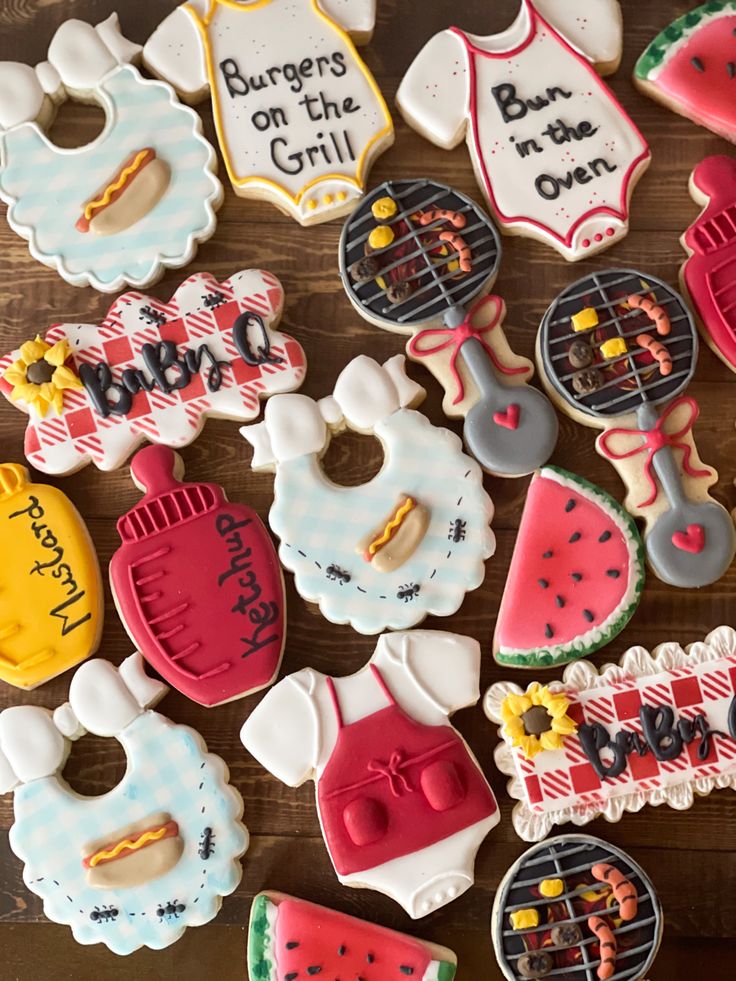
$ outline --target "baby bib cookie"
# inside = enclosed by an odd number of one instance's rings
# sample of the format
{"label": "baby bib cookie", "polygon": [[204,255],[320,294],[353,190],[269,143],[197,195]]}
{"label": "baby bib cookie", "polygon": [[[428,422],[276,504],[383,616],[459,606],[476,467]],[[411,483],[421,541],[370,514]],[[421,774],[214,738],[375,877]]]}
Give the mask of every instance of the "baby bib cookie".
{"label": "baby bib cookie", "polygon": [[368,173],[375,159],[393,143],[394,132],[390,114],[375,80],[357,52],[353,41],[369,41],[375,20],[376,0],[189,0],[165,19],[145,45],[143,56],[149,71],[171,83],[184,100],[198,103],[210,92],[221,151],[234,191],[241,196],[267,200],[304,225],[327,221],[349,212],[364,192]]}
{"label": "baby bib cookie", "polygon": [[709,0],[703,4],[677,18],[652,41],[636,63],[634,74],[634,84],[649,97],[732,142],[736,141],[736,112],[734,108],[733,89],[736,78],[736,4],[731,0]]}
{"label": "baby bib cookie", "polygon": [[583,974],[604,981],[615,978],[643,981],[658,952],[663,932],[663,914],[655,888],[644,870],[619,848],[597,838],[576,834],[556,837],[529,849],[507,872],[496,893],[492,916],[492,936],[495,954],[504,977],[509,980],[554,978],[563,981],[578,981]]}
{"label": "baby bib cookie", "polygon": [[450,950],[285,894],[270,891],[257,894],[251,908],[248,943],[249,981],[288,981],[317,974],[336,975],[341,972],[348,978],[359,977],[365,981],[403,981],[408,976],[419,981],[454,981],[458,958]]}
{"label": "baby bib cookie", "polygon": [[499,664],[538,668],[563,664],[598,651],[623,630],[635,612],[643,590],[645,575],[643,546],[635,523],[613,498],[593,484],[567,471],[548,466],[536,473],[530,484],[497,618],[493,644],[495,658]]}
{"label": "baby bib cookie", "polygon": [[508,30],[490,37],[469,36],[455,27],[434,36],[422,50],[401,82],[396,101],[407,123],[440,147],[451,150],[466,138],[477,177],[502,232],[532,237],[557,249],[567,261],[576,261],[606,249],[628,233],[630,199],[636,184],[648,166],[652,155],[641,133],[588,61],[539,14],[532,0],[523,0],[519,15]]}
{"label": "baby bib cookie", "polygon": [[[0,63],[0,196],[8,205],[8,222],[28,243],[34,258],[55,269],[68,283],[114,293],[125,286],[146,287],[156,281],[167,268],[179,268],[191,262],[199,244],[214,235],[217,212],[223,197],[214,150],[203,137],[200,120],[193,111],[179,103],[170,85],[143,78],[134,66],[142,49],[121,36],[116,13],[95,27],[78,20],[67,20],[57,31],[48,47],[48,60],[34,67],[14,62]],[[69,98],[100,105],[107,119],[102,133],[88,144],[71,150],[57,147],[45,135],[60,104]]]}
{"label": "baby bib cookie", "polygon": [[626,811],[637,812],[646,804],[666,804],[680,811],[690,807],[696,795],[706,795],[716,788],[736,787],[736,634],[731,627],[719,627],[704,640],[684,648],[673,642],[660,645],[651,654],[640,646],[629,649],[618,665],[605,665],[600,671],[586,660],[567,666],[562,680],[543,687],[536,682],[523,689],[513,683],[501,682],[489,688],[484,705],[487,716],[500,725],[501,743],[495,751],[496,765],[511,778],[508,791],[517,802],[513,812],[513,825],[522,839],[538,842],[556,825],[571,821],[580,827],[600,816],[617,822]]}
{"label": "baby bib cookie", "polygon": [[280,282],[268,272],[248,269],[220,283],[209,273],[195,274],[182,283],[168,303],[132,291],[117,298],[101,324],[59,324],[0,360],[0,392],[29,416],[25,439],[25,456],[40,471],[51,474],[69,474],[92,462],[101,470],[117,469],[143,440],[176,448],[190,444],[199,434],[208,415],[244,421],[257,417],[261,398],[300,387],[306,368],[303,349],[291,336],[275,331],[282,313],[284,297]]}
{"label": "baby bib cookie", "polygon": [[[243,875],[240,860],[248,845],[248,833],[241,821],[244,802],[228,781],[228,768],[219,757],[208,753],[200,735],[190,728],[175,724],[149,708],[164,696],[168,688],[146,676],[137,652],[117,667],[98,659],[81,666],[72,679],[68,702],[54,712],[35,706],[14,706],[0,713],[0,792],[14,791],[14,823],[10,831],[11,849],[24,864],[23,877],[27,887],[43,899],[45,916],[70,927],[79,944],[103,943],[121,956],[145,946],[160,950],[179,939],[187,927],[207,923],[217,915],[224,897],[234,891]],[[119,740],[129,761],[125,776],[115,788],[99,797],[81,797],[63,780],[62,771],[73,741],[88,733]]]}
{"label": "baby bib cookie", "polygon": [[294,788],[311,779],[315,782],[316,802],[325,843],[341,884],[376,890],[398,902],[412,918],[420,918],[456,899],[473,884],[475,857],[480,844],[501,818],[495,798],[475,758],[459,733],[449,723],[449,716],[460,708],[475,704],[479,696],[480,648],[474,639],[437,631],[409,631],[382,635],[369,664],[351,677],[333,679],[308,668],[290,676],[271,689],[242,726],[241,739],[246,749],[275,776]]}
{"label": "baby bib cookie", "polygon": [[[466,593],[483,584],[486,560],[495,552],[495,538],[489,527],[494,507],[483,487],[480,466],[462,452],[459,437],[430,423],[426,417],[410,408],[422,401],[426,392],[406,376],[403,355],[393,357],[382,366],[364,354],[351,361],[339,376],[332,395],[317,402],[305,396],[279,396],[268,404],[263,422],[240,430],[254,448],[253,469],[275,469],[274,499],[268,522],[281,541],[279,553],[282,564],[294,573],[296,589],[305,600],[318,604],[323,615],[333,623],[348,623],[361,634],[413,627],[428,615],[451,616],[460,606]],[[319,462],[331,439],[344,428],[375,435],[384,446],[384,465],[375,478],[357,487],[341,487],[327,478]]]}
{"label": "baby bib cookie", "polygon": [[130,466],[134,482],[146,493],[142,500],[117,522],[122,544],[110,561],[110,581],[118,612],[134,644],[166,681],[196,702],[210,707],[259,690],[272,683],[280,666],[286,636],[285,601],[282,573],[273,543],[257,513],[245,504],[228,502],[222,487],[213,483],[184,483],[182,459],[168,447],[148,446],[137,453]]}
{"label": "baby bib cookie", "polygon": [[26,468],[14,463],[0,464],[0,553],[3,557],[0,579],[0,679],[19,688],[33,689],[78,664],[98,648],[104,618],[104,598],[97,555],[84,522],[68,498],[53,486],[33,483]]}

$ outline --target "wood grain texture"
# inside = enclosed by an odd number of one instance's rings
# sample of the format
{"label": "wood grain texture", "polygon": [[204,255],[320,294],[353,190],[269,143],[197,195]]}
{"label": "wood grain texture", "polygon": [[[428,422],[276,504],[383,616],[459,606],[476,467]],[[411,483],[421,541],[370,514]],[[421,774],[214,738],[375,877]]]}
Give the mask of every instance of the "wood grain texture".
{"label": "wood grain texture", "polygon": [[[206,974],[224,981],[245,981],[244,927],[252,894],[265,887],[289,891],[453,947],[459,955],[458,981],[501,978],[492,956],[488,923],[493,894],[506,868],[525,849],[510,825],[511,805],[491,758],[497,735],[478,707],[458,714],[456,721],[489,776],[501,803],[503,819],[479,852],[476,887],[452,905],[415,925],[390,901],[374,893],[340,888],[320,838],[311,785],[292,791],[271,777],[245,753],[236,734],[260,695],[207,711],[172,691],[160,708],[166,715],[199,729],[212,751],[224,757],[246,802],[245,817],[253,836],[241,886],[212,925],[187,932],[182,941],[163,952],[144,951],[120,960],[101,947],[77,946],[68,929],[45,922],[39,900],[23,887],[20,866],[0,834],[0,975],[20,981],[200,979]],[[508,303],[506,330],[516,351],[532,357],[536,330],[544,310],[560,289],[592,268],[632,264],[675,284],[682,255],[677,238],[698,212],[686,190],[690,170],[705,154],[728,151],[726,143],[638,95],[629,79],[634,60],[662,25],[694,3],[660,0],[623,0],[626,35],[624,63],[610,83],[651,143],[655,160],[635,193],[631,234],[611,252],[573,268],[551,250],[518,238],[504,240],[504,260],[495,289]],[[659,890],[666,914],[666,937],[650,981],[732,978],[736,927],[736,796],[723,790],[701,800],[687,813],[651,807],[612,826],[598,820],[587,829],[625,848],[648,869]],[[265,266],[286,285],[285,324],[305,346],[310,363],[304,392],[318,397],[327,394],[345,361],[363,351],[381,359],[402,350],[403,340],[360,321],[343,294],[335,264],[340,222],[304,230],[268,206],[239,199],[228,189],[215,237],[201,249],[186,273],[207,270],[222,278],[244,267]],[[32,259],[24,243],[0,220],[0,333],[3,351],[59,320],[98,322],[109,300],[90,289],[75,289]],[[490,33],[509,24],[519,0],[379,0],[378,29],[365,55],[391,105],[402,73],[426,39],[453,22],[473,32]],[[48,39],[61,21],[71,16],[98,22],[118,6],[126,36],[142,42],[175,4],[174,0],[0,0],[0,58],[35,63],[45,58]],[[633,643],[651,647],[664,640],[695,641],[720,623],[734,623],[736,565],[718,584],[698,592],[675,591],[650,577],[641,606],[626,630],[595,661],[613,661]],[[489,644],[528,481],[485,479],[496,506],[497,555],[489,562],[485,585],[469,596],[457,616],[425,625],[473,634],[484,647],[482,688],[510,674],[494,666]],[[704,347],[691,392],[702,404],[696,438],[704,460],[721,470],[715,498],[734,508],[736,378]],[[288,575],[289,633],[282,675],[307,665],[336,674],[356,671],[369,657],[376,641],[327,623],[297,596]],[[250,449],[231,422],[209,422],[198,442],[183,452],[189,479],[220,481],[232,500],[248,500],[265,519],[271,501],[272,478],[249,472]],[[126,469],[108,475],[91,467],[58,483],[86,517],[104,569],[117,544],[114,520],[139,498]],[[466,151],[442,152],[409,130],[395,113],[398,140],[374,168],[372,181],[428,174],[480,199]],[[123,754],[108,741],[87,737],[75,746],[65,772],[78,792],[97,795],[116,783],[125,769]],[[595,433],[564,419],[553,462],[580,473],[620,498],[624,490],[610,466],[593,452]],[[345,437],[333,443],[326,466],[349,484],[369,477],[380,461],[380,451],[372,440]],[[76,105],[66,109],[54,132],[63,145],[79,145],[95,135],[100,117]],[[22,460],[23,417],[6,403],[0,404],[0,460]],[[0,708],[17,703],[58,705],[66,696],[69,674],[28,695],[0,686]],[[119,663],[131,646],[116,614],[108,591],[102,655]],[[428,388],[425,412],[442,425],[440,388],[422,368],[411,366],[411,375]],[[183,276],[173,271],[149,292],[166,300]],[[13,820],[10,796],[0,799],[0,828],[7,829]],[[211,112],[203,106],[206,133],[213,139]]]}

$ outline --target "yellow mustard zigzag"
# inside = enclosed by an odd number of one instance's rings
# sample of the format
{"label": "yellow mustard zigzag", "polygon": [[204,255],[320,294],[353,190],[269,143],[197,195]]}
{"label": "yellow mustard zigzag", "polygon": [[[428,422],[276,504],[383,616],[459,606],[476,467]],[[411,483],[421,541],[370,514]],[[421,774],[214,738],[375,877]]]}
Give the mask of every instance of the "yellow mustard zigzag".
{"label": "yellow mustard zigzag", "polygon": [[148,153],[148,148],[138,152],[133,162],[126,168],[122,172],[117,181],[107,187],[102,197],[88,203],[85,208],[84,215],[85,219],[89,220],[93,212],[109,203],[113,194],[123,186],[127,180],[135,171],[139,169],[141,162]]}
{"label": "yellow mustard zigzag", "polygon": [[402,506],[397,512],[395,516],[386,526],[381,536],[374,540],[369,546],[368,551],[372,556],[380,548],[390,540],[394,532],[403,522],[408,513],[416,507],[415,501],[411,498],[407,498],[406,502]]}
{"label": "yellow mustard zigzag", "polygon": [[111,850],[102,850],[96,853],[89,861],[89,866],[94,867],[102,861],[110,860],[116,858],[124,849],[133,850],[137,850],[149,843],[161,839],[167,832],[169,826],[163,826],[155,831],[148,831],[143,834],[137,839],[126,839],[118,843]]}

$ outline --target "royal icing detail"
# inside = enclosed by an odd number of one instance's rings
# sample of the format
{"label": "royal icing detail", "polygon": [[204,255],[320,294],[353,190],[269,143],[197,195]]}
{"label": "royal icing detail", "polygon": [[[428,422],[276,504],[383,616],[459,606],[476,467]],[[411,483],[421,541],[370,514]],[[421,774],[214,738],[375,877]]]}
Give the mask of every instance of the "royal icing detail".
{"label": "royal icing detail", "polygon": [[[448,616],[458,609],[466,593],[482,584],[485,573],[484,561],[495,551],[495,538],[489,527],[493,512],[493,504],[483,488],[480,467],[462,452],[459,439],[449,431],[432,426],[423,415],[410,409],[424,398],[425,392],[406,376],[403,356],[394,356],[382,366],[367,356],[358,356],[340,373],[332,396],[317,402],[305,396],[278,396],[267,405],[264,423],[242,428],[242,435],[254,446],[253,469],[276,469],[274,500],[269,517],[270,527],[281,540],[279,555],[284,566],[295,574],[296,589],[306,601],[318,603],[323,616],[334,623],[347,623],[364,635],[414,626],[427,615]],[[382,470],[369,482],[355,487],[338,486],[326,477],[319,462],[333,436],[346,428],[375,435],[383,444],[385,458]],[[403,510],[409,498],[416,506],[410,511]]]}
{"label": "royal icing detail", "polygon": [[496,893],[492,915],[492,935],[495,954],[504,977],[509,980],[554,978],[563,981],[576,981],[584,975],[591,979],[643,981],[656,956],[663,932],[663,915],[655,889],[643,869],[623,851],[599,839],[577,834],[556,837],[529,849],[508,871]]}
{"label": "royal icing detail", "polygon": [[576,722],[577,732],[563,737],[563,748],[546,750],[528,758],[522,746],[513,747],[514,734],[508,730],[503,706],[507,698],[525,696],[516,684],[500,683],[488,690],[484,705],[490,720],[501,724],[502,744],[496,749],[496,763],[503,772],[513,777],[507,789],[518,802],[513,811],[514,827],[523,839],[536,841],[546,836],[554,825],[571,820],[582,826],[600,815],[617,822],[625,811],[638,811],[645,803],[666,803],[680,811],[692,805],[695,794],[708,794],[713,788],[736,787],[736,634],[730,627],[720,627],[702,641],[684,649],[674,642],[661,645],[650,654],[640,646],[629,649],[619,665],[607,665],[600,672],[589,662],[581,661],[566,668],[563,681],[550,684],[550,691],[569,700],[568,715]]}
{"label": "royal icing detail", "polygon": [[731,141],[736,140],[736,115],[734,111],[734,88],[736,84],[736,3],[731,0],[710,0],[702,5],[677,18],[654,39],[635,64],[634,81],[647,95],[675,111]]}
{"label": "royal icing detail", "polygon": [[282,575],[274,545],[256,512],[245,504],[228,502],[222,487],[211,483],[184,483],[182,460],[169,448],[151,445],[134,456],[130,469],[135,483],[146,492],[142,500],[117,522],[122,544],[110,561],[110,583],[121,618],[136,646],[165,680],[198,703],[213,706],[259,690],[272,682],[278,672],[285,641],[285,601]]}
{"label": "royal icing detail", "polygon": [[221,151],[236,194],[269,200],[304,225],[326,221],[348,212],[363,192],[372,161],[393,143],[393,125],[385,101],[350,37],[369,40],[375,18],[375,0],[243,0],[190,0],[167,17],[144,46],[144,62],[153,73],[169,81],[187,101],[200,101],[210,92]]}
{"label": "royal icing detail", "polygon": [[575,261],[610,247],[628,232],[629,201],[636,183],[650,163],[651,155],[643,136],[590,64],[541,17],[530,0],[523,0],[520,14],[508,30],[492,37],[474,37],[453,28],[435,36],[419,54],[400,85],[396,101],[407,123],[438,145],[451,150],[466,136],[476,173],[496,219],[505,233],[529,235],[554,247],[569,261]]}
{"label": "royal icing detail", "polygon": [[[300,345],[288,335],[275,331],[283,309],[283,291],[280,282],[268,272],[253,270],[237,273],[221,284],[209,273],[196,274],[185,280],[168,303],[132,291],[117,298],[102,324],[58,324],[45,335],[45,346],[65,344],[64,380],[74,379],[52,394],[43,387],[49,353],[26,345],[0,360],[0,391],[29,416],[25,439],[25,454],[36,469],[49,474],[68,474],[92,462],[102,471],[118,468],[143,439],[177,448],[188,445],[197,437],[208,415],[248,421],[258,415],[260,398],[298,388],[305,376],[305,357]],[[42,385],[28,385],[35,376]]]}
{"label": "royal icing detail", "polygon": [[499,663],[523,667],[547,667],[587,656],[609,643],[626,626],[637,608],[644,585],[644,549],[635,523],[616,501],[598,487],[577,476],[554,467],[545,467],[534,476],[528,491],[494,633],[494,656]]}
{"label": "royal icing detail", "polygon": [[[32,254],[74,286],[88,285],[105,292],[151,285],[169,268],[179,268],[191,262],[199,245],[213,235],[222,194],[214,151],[203,137],[200,120],[192,110],[180,104],[170,86],[143,78],[132,64],[138,61],[141,49],[121,36],[116,13],[95,27],[75,19],[60,25],[48,48],[48,60],[35,67],[13,62],[0,63],[0,196],[8,205],[8,222],[29,244]],[[99,104],[107,116],[103,132],[87,145],[70,150],[56,147],[45,134],[59,105],[69,97]]]}
{"label": "royal icing detail", "polygon": [[521,476],[547,461],[554,448],[558,432],[557,417],[545,396],[525,385],[533,374],[533,363],[511,351],[501,325],[506,311],[503,299],[490,295],[470,303],[492,286],[500,261],[500,242],[490,220],[474,202],[450,187],[427,180],[386,182],[372,192],[346,223],[341,239],[340,258],[342,281],[355,308],[367,319],[385,328],[413,334],[406,348],[409,358],[428,366],[445,388],[444,410],[447,416],[465,418],[464,437],[467,447],[486,471],[501,476]]}
{"label": "royal icing detail", "polygon": [[0,579],[0,679],[22,689],[35,688],[83,660],[97,649],[103,624],[104,604],[100,570],[95,550],[83,521],[68,498],[54,487],[32,483],[28,471],[17,463],[0,464],[0,553],[3,557]]}
{"label": "royal icing detail", "polygon": [[407,977],[422,981],[453,981],[458,963],[455,954],[450,950],[314,904],[279,893],[265,892],[256,895],[251,909],[248,943],[248,965],[250,981],[289,981],[310,975],[341,972],[347,977],[371,981],[403,981]]}
{"label": "royal icing detail", "polygon": [[[248,847],[248,832],[242,823],[243,799],[228,782],[228,768],[220,758],[208,753],[200,735],[190,728],[176,725],[150,708],[166,694],[167,687],[145,675],[140,654],[133,654],[117,668],[105,660],[92,660],[78,669],[70,685],[69,702],[52,712],[35,706],[14,706],[0,713],[0,792],[14,791],[15,822],[10,830],[10,846],[24,865],[24,883],[43,900],[45,915],[52,921],[70,926],[76,940],[82,944],[105,943],[115,954],[128,954],[145,945],[158,950],[177,941],[187,927],[207,923],[217,915],[223,897],[235,891],[242,874],[240,859]],[[61,774],[73,741],[89,733],[119,740],[129,761],[125,776],[115,788],[98,797],[82,797],[73,792]]]}
{"label": "royal icing detail", "polygon": [[657,576],[669,584],[685,588],[702,587],[719,579],[729,567],[736,551],[736,533],[728,513],[707,494],[718,478],[716,471],[702,464],[691,432],[700,412],[694,399],[681,394],[694,374],[698,351],[697,334],[692,317],[681,296],[658,278],[632,269],[607,269],[586,277],[569,286],[551,305],[543,319],[538,339],[538,364],[546,387],[556,404],[574,419],[604,430],[595,443],[599,454],[612,462],[629,489],[625,505],[630,514],[646,520],[645,543],[649,563]]}
{"label": "royal icing detail", "polygon": [[619,67],[623,49],[623,19],[619,0],[587,0],[582,6],[579,0],[534,0],[534,5],[539,14],[585,58],[593,62],[600,73],[606,75],[614,73]]}
{"label": "royal icing detail", "polygon": [[500,815],[492,791],[464,740],[447,720],[452,713],[477,701],[480,664],[480,646],[473,639],[436,631],[408,631],[381,636],[369,664],[350,678],[333,679],[308,668],[288,677],[269,692],[246,721],[240,733],[246,749],[274,775],[293,787],[311,779],[315,781],[317,806],[327,848],[341,883],[373,889],[392,897],[413,918],[422,917],[454,900],[472,885],[475,854],[486,835],[498,823]]}

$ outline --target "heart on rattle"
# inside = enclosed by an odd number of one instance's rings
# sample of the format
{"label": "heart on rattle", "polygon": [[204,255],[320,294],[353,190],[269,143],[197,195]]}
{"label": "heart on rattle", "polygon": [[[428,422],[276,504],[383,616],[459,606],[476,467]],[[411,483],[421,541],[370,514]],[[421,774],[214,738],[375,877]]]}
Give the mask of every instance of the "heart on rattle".
{"label": "heart on rattle", "polygon": [[510,430],[515,430],[518,428],[520,416],[520,408],[518,404],[512,402],[505,411],[498,411],[494,413],[493,420],[496,424]]}
{"label": "heart on rattle", "polygon": [[698,554],[703,551],[705,544],[705,534],[703,526],[698,524],[689,524],[686,531],[678,531],[673,534],[672,541],[675,547],[681,550],[694,554]]}

